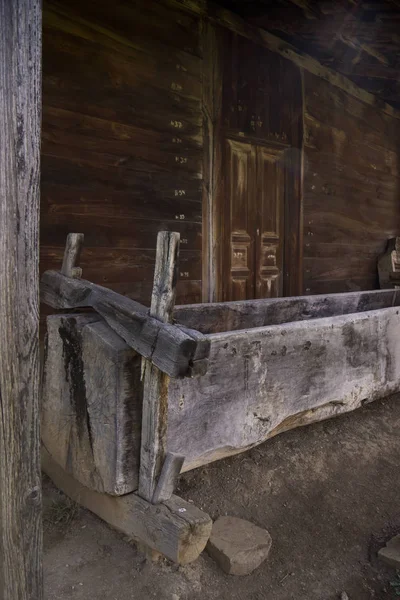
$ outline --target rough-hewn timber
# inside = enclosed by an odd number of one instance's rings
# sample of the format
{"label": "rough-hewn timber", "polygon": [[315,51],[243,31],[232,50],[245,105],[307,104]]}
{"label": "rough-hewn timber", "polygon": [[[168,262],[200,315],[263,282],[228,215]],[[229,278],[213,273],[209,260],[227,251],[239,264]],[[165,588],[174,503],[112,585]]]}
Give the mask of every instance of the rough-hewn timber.
{"label": "rough-hewn timber", "polygon": [[209,462],[237,453],[260,443],[280,432],[302,425],[332,417],[355,409],[364,403],[400,391],[400,307],[393,307],[354,314],[293,322],[252,329],[210,335],[211,347],[208,372],[205,376],[194,380],[170,380],[168,392],[168,432],[167,449],[185,456],[184,470],[188,470]]}
{"label": "rough-hewn timber", "polygon": [[3,600],[41,600],[43,596],[42,571],[41,488],[40,468],[39,359],[39,313],[38,309],[39,259],[38,225],[39,221],[41,78],[41,2],[37,0],[0,0],[0,234],[0,595]]}
{"label": "rough-hewn timber", "polygon": [[80,484],[63,470],[50,456],[43,448],[42,455],[42,467],[45,472],[61,490],[71,498],[94,513],[124,534],[164,555],[169,559],[179,564],[186,564],[195,560],[204,549],[211,532],[212,522],[209,516],[193,505],[176,496],[172,496],[170,500],[162,504],[152,505],[136,494],[130,494],[120,497],[114,497],[92,491]]}
{"label": "rough-hewn timber", "polygon": [[80,280],[68,278],[56,271],[49,271],[43,274],[41,282],[41,300],[53,308],[65,309],[91,307],[103,317],[114,331],[124,339],[126,343],[155,365],[162,371],[172,377],[190,376],[194,375],[192,362],[198,353],[200,347],[205,353],[208,346],[207,340],[192,337],[190,332],[185,332],[183,328],[179,328],[149,316],[149,309],[138,303],[114,292],[85,280]]}
{"label": "rough-hewn timber", "polygon": [[63,469],[88,488],[113,495],[122,495],[137,489],[139,464],[142,395],[141,370],[141,359],[97,314],[56,315],[48,317],[42,388],[42,441],[50,455]]}
{"label": "rough-hewn timber", "polygon": [[81,262],[85,278],[130,297],[149,306],[151,297],[157,233],[161,230],[179,231],[182,239],[180,276],[176,296],[180,303],[201,301],[202,243],[202,115],[201,111],[202,77],[201,19],[157,2],[116,0],[112,3],[93,0],[44,0],[43,121],[42,170],[41,271],[58,268],[66,235],[72,231],[82,231],[86,236]]}

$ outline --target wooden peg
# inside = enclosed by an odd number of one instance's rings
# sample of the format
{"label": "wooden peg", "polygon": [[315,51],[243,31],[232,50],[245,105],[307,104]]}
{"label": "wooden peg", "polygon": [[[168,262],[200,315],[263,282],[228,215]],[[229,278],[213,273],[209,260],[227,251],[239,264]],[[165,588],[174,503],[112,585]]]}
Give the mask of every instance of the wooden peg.
{"label": "wooden peg", "polygon": [[152,503],[155,504],[169,500],[173,495],[184,461],[184,456],[170,452],[166,454],[166,458],[163,465],[160,477],[158,481],[156,489],[153,496]]}
{"label": "wooden peg", "polygon": [[80,256],[84,241],[84,234],[78,233],[70,233],[67,238],[61,271],[64,276],[72,278],[80,279],[82,275],[82,269],[76,264],[79,262]]}

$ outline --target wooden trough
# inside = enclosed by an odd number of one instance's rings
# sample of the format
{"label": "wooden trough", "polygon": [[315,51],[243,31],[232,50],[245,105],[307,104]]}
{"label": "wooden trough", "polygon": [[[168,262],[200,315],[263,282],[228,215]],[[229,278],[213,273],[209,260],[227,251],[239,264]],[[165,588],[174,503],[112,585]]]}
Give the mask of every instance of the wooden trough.
{"label": "wooden trough", "polygon": [[177,562],[187,562],[197,557],[207,541],[212,524],[207,514],[171,495],[179,473],[246,450],[283,431],[348,412],[366,403],[400,390],[400,291],[384,290],[327,295],[180,306],[173,307],[178,240],[173,234],[161,233],[158,245],[155,283],[151,310],[97,285],[73,277],[74,258],[67,274],[47,271],[42,278],[42,300],[54,308],[76,311],[49,316],[43,380],[43,410],[42,427],[44,468],[60,488],[112,524]]}

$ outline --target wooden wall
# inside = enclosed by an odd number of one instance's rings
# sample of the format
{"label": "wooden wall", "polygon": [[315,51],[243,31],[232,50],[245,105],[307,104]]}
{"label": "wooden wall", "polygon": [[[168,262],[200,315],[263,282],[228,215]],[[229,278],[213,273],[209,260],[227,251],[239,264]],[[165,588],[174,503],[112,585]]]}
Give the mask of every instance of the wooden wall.
{"label": "wooden wall", "polygon": [[145,303],[149,302],[153,276],[157,232],[163,229],[180,231],[182,244],[178,303],[201,301],[201,259],[202,237],[201,170],[202,158],[201,73],[202,68],[200,18],[165,7],[162,2],[110,0],[70,0],[63,2],[45,0],[44,5],[41,236],[41,270],[60,267],[66,235],[72,231],[85,233],[85,247],[81,262],[85,277]]}
{"label": "wooden wall", "polygon": [[304,77],[305,105],[304,166],[304,290],[306,294],[329,293],[378,288],[377,271],[377,257],[385,248],[387,238],[400,234],[400,189],[399,168],[400,121],[381,112],[377,108],[367,105],[320,78],[305,72]]}
{"label": "wooden wall", "polygon": [[[84,232],[86,240],[81,263],[87,278],[148,304],[153,275],[157,231],[164,229],[180,231],[182,240],[178,303],[201,302],[202,294],[202,174],[203,145],[202,96],[203,53],[201,16],[169,7],[168,1],[122,0],[70,0],[66,2],[44,0],[41,252],[41,270],[60,267],[66,235],[71,231]],[[263,59],[262,65],[271,63],[271,74],[265,86],[280,93],[273,94],[254,85],[249,97],[257,103],[257,114],[267,111],[261,120],[268,125],[271,114],[275,115],[267,134],[287,132],[282,124],[288,120],[294,132],[301,131],[297,114],[291,112],[291,103],[303,93],[304,116],[303,241],[297,257],[290,260],[288,294],[300,293],[302,273],[304,294],[327,293],[378,287],[376,261],[388,237],[400,234],[400,191],[398,167],[399,121],[304,70],[302,90],[297,66],[286,70],[285,86],[278,85],[272,71],[282,69],[282,57],[261,49],[260,55],[276,56],[276,61]],[[297,240],[301,240],[301,223],[295,221],[290,231],[285,231],[286,255],[297,249]],[[239,103],[240,88],[232,86],[232,103],[225,96],[225,104]],[[260,105],[266,96],[273,98],[273,104]],[[246,78],[251,71],[243,56]],[[286,140],[298,149],[300,140]],[[216,237],[223,238],[221,224]],[[262,130],[255,135],[269,138]],[[206,214],[203,225],[210,227]]]}

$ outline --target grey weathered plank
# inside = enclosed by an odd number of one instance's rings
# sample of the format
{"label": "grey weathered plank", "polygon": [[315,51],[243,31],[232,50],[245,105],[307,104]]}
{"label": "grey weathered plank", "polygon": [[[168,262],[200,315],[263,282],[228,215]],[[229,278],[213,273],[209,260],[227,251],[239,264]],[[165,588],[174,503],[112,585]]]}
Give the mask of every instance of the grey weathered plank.
{"label": "grey weathered plank", "polygon": [[88,488],[114,495],[121,495],[137,489],[139,464],[142,387],[140,380],[140,358],[97,314],[54,315],[47,318],[47,335],[42,388],[42,440],[46,448],[56,462]]}
{"label": "grey weathered plank", "polygon": [[186,564],[195,560],[203,550],[211,533],[212,521],[208,515],[193,505],[176,496],[172,497],[168,502],[155,506],[149,503],[136,494],[130,494],[120,497],[113,497],[106,494],[101,494],[91,490],[82,485],[64,471],[50,456],[43,448],[42,455],[42,469],[65,494],[91,511],[124,534],[164,555],[169,559],[179,564]]}
{"label": "grey weathered plank", "polygon": [[149,315],[149,309],[130,299],[88,281],[68,278],[55,271],[48,271],[43,274],[41,282],[41,297],[43,302],[54,308],[61,309],[67,309],[83,307],[91,307],[102,316],[113,330],[125,340],[127,344],[171,377],[182,377],[191,375],[191,363],[196,353],[199,342],[181,328],[168,323],[163,323],[159,320]]}
{"label": "grey weathered plank", "polygon": [[171,453],[167,453],[162,469],[152,500],[153,505],[161,502],[169,500],[173,494],[184,462],[184,456]]}
{"label": "grey weathered plank", "polygon": [[393,290],[373,290],[367,291],[281,298],[188,305],[176,306],[174,312],[174,319],[188,328],[194,328],[206,334],[280,324],[288,322],[306,320],[368,311],[400,305],[400,294]]}
{"label": "grey weathered plank", "polygon": [[80,278],[82,275],[82,270],[78,264],[84,240],[84,234],[72,233],[68,235],[62,265],[61,272],[64,276],[74,278]]}
{"label": "grey weathered plank", "polygon": [[[158,476],[160,475],[162,465],[165,455],[165,451],[167,424],[167,396],[168,378],[157,367],[146,361],[144,368],[143,410],[141,440],[139,487],[138,492],[142,497],[151,502],[153,498]],[[171,232],[158,232],[155,271],[150,311],[150,315],[162,322],[167,323],[171,321],[175,298],[178,267],[180,234]]]}
{"label": "grey weathered plank", "polygon": [[195,380],[170,380],[168,392],[168,429],[167,450],[185,455],[184,471],[245,450],[264,441],[280,432],[302,425],[332,417],[355,409],[364,403],[400,391],[400,308],[392,307],[362,313],[287,323],[280,325],[210,335],[211,346],[208,374]]}
{"label": "grey weathered plank", "polygon": [[41,79],[41,2],[37,0],[0,0],[0,141],[0,426],[0,595],[3,600],[41,600],[43,596],[42,571],[42,550],[39,409],[39,312],[38,308],[39,260],[38,230],[39,220]]}
{"label": "grey weathered plank", "polygon": [[133,350],[103,321],[87,325],[83,330],[82,343],[82,352],[86,389],[88,416],[91,428],[91,438],[94,461],[97,471],[101,474],[104,491],[111,494],[122,495],[137,489],[139,470],[143,386],[141,380],[141,357]]}

